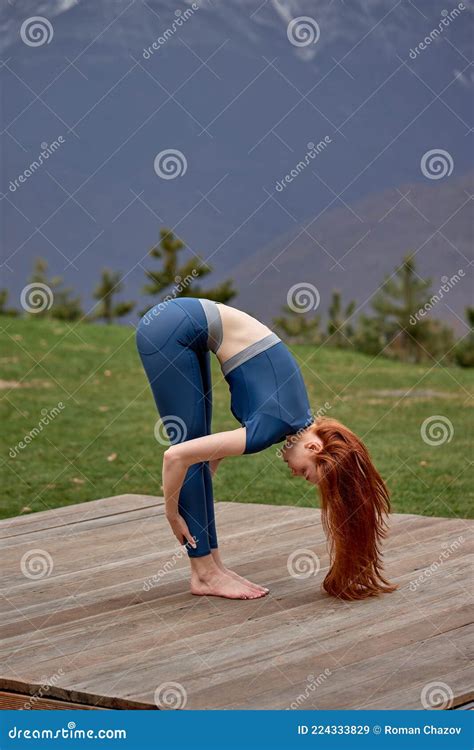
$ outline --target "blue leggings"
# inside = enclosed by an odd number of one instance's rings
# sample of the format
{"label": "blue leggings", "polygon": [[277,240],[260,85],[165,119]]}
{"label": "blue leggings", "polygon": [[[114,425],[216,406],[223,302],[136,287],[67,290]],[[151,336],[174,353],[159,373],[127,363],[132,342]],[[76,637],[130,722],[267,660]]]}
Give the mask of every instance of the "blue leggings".
{"label": "blue leggings", "polygon": [[[210,355],[208,344],[208,326],[204,309],[198,298],[183,297],[158,304],[145,314],[138,324],[136,335],[137,348],[150,385],[162,424],[171,443],[175,444],[206,435],[211,434],[212,394]],[[186,544],[188,555],[193,558],[207,555],[218,546],[215,522],[212,480],[208,461],[193,464],[188,470],[180,492],[178,509],[197,543],[196,550]]]}

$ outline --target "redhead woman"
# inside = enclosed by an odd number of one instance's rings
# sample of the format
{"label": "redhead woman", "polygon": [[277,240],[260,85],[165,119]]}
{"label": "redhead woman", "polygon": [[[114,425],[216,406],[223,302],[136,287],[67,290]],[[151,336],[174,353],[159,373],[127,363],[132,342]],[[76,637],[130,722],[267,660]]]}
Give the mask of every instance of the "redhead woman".
{"label": "redhead woman", "polygon": [[[214,511],[212,478],[220,461],[226,457],[251,454],[285,441],[280,454],[294,475],[319,487],[323,527],[329,539],[330,568],[322,584],[326,592],[341,599],[359,599],[396,589],[383,576],[379,544],[386,533],[386,516],[390,511],[389,494],[362,441],[345,426],[333,419],[313,418],[302,374],[295,359],[282,340],[264,324],[239,309],[204,298],[180,297],[156,305],[141,318],[136,335],[137,348],[149,382],[160,417],[171,442],[163,457],[163,487],[167,521],[180,544],[185,544],[191,568],[191,592],[196,595],[212,595],[235,599],[254,599],[267,595],[267,588],[244,578],[225,566],[219,552]],[[212,394],[210,351],[215,354],[230,391],[230,410],[241,426],[227,431],[211,434]]]}

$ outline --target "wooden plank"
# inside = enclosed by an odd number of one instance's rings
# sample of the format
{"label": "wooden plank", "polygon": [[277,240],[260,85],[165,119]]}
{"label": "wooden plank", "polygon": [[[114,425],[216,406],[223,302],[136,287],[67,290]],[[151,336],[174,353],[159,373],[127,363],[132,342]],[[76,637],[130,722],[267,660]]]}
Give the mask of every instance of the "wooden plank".
{"label": "wooden plank", "polygon": [[[105,557],[116,559],[117,547],[121,550],[130,550],[136,557],[136,535],[144,533],[150,549],[160,545],[160,552],[155,553],[158,558],[162,551],[166,554],[171,553],[177,546],[166,523],[155,515],[141,519],[131,518],[127,524],[111,531],[109,526],[94,529],[94,534],[88,527],[86,537],[76,537],[84,532],[75,531],[55,539],[54,555],[56,576],[59,564],[63,564],[65,573],[69,573],[74,567],[70,552],[76,548],[77,560],[82,562],[81,568],[94,567],[98,562],[102,563]],[[16,581],[23,586],[29,582],[22,576],[18,576],[20,557],[31,549],[29,541],[23,545],[18,543],[13,547],[4,545],[4,582]],[[251,528],[233,533],[229,530],[226,535],[225,549],[231,552],[242,552],[242,547],[238,540],[243,536],[254,543],[265,532],[254,521]],[[418,528],[416,537],[410,533],[407,544],[416,545],[423,539],[448,533],[438,524]],[[288,532],[293,529],[295,541],[300,541],[299,526],[295,526],[295,520],[289,519],[280,523],[270,532],[267,527],[265,533],[269,535],[285,533],[287,542],[291,542]],[[310,525],[306,519],[306,529],[314,528],[316,533],[308,532],[308,544],[313,541],[326,545],[326,539],[319,525],[319,518]],[[400,539],[395,528],[385,546],[386,554]],[[451,537],[454,531],[464,532],[463,520],[453,520]],[[259,555],[260,551],[249,545],[250,554]],[[82,554],[86,542],[91,548],[87,555]],[[77,572],[77,565],[73,572]]]}
{"label": "wooden plank", "polygon": [[[256,639],[250,626],[239,630],[239,646],[234,644],[236,625],[228,626],[225,640],[219,639],[215,646],[221,653],[218,659],[210,657],[203,647],[204,641],[208,646],[210,633],[204,633],[199,647],[191,637],[174,644],[166,641],[162,632],[154,638],[151,632],[144,636],[141,643],[131,639],[128,645],[134,655],[133,664],[130,658],[114,659],[111,648],[105,654],[93,644],[90,652],[87,647],[72,657],[71,663],[62,656],[38,665],[38,673],[50,672],[62,665],[67,673],[67,680],[73,680],[75,685],[82,684],[87,677],[93,681],[99,664],[105,685],[122,675],[127,682],[127,688],[135,698],[145,699],[147,695],[133,694],[133,689],[143,690],[143,684],[149,684],[151,676],[155,685],[173,678],[183,683],[192,694],[199,697],[199,707],[217,705],[233,691],[244,695],[266,689],[284,674],[285,678],[295,683],[305,680],[309,672],[321,673],[326,667],[359,662],[362,656],[354,643],[354,634],[351,628],[337,634],[335,641],[330,636],[330,630],[326,629],[326,639],[316,644],[311,643],[308,635],[305,642],[290,643],[295,636],[294,629],[281,627],[282,635],[277,645],[273,643],[268,653],[261,651],[261,643],[265,643],[265,633],[257,642],[257,646],[251,649],[250,642]],[[371,639],[368,648],[364,648],[363,659],[380,652],[413,642],[420,634],[424,637],[439,634],[439,629],[434,623],[418,624],[412,610],[412,614],[380,622],[374,630],[367,626]],[[467,609],[451,616],[448,603],[434,607],[434,613],[443,618],[443,628],[451,629],[470,620]],[[239,661],[239,651],[246,657]],[[275,639],[270,632],[270,642]],[[89,689],[94,685],[88,682]]]}
{"label": "wooden plank", "polygon": [[0,710],[79,710],[83,709],[88,710],[105,710],[99,707],[88,706],[83,704],[73,703],[41,697],[24,695],[17,693],[2,691],[0,689]]}
{"label": "wooden plank", "polygon": [[[168,621],[176,624],[175,619],[184,619],[202,617],[205,609],[208,617],[216,617],[221,613],[225,615],[229,614],[229,605],[225,600],[209,599],[197,600],[173,580],[158,592],[150,592],[128,609],[117,606],[115,610],[124,624],[129,620],[137,622],[143,617],[147,618],[149,612],[158,613]],[[381,608],[378,599],[368,600],[358,605],[347,605],[323,594],[309,580],[296,580],[287,575],[277,591],[272,590],[270,596],[265,599],[265,608],[269,608],[272,615],[281,611],[301,617],[306,608],[312,610],[315,606],[331,614],[340,611],[345,611],[347,616],[358,616],[362,611],[372,617]],[[108,620],[109,608],[100,609],[91,609],[89,617],[70,617],[66,623],[62,617],[57,624],[51,620],[45,632],[55,637],[60,632],[65,632],[67,627],[92,627],[97,623]],[[450,576],[448,592],[465,595],[464,589],[456,587],[458,572],[462,580],[470,570],[470,560],[462,560],[464,568],[454,560],[447,562],[446,572]],[[430,580],[420,589],[422,598],[428,591],[428,596],[442,590],[446,580],[446,576],[439,584]],[[401,586],[400,595],[406,600],[412,573],[408,571],[404,576],[399,578]],[[11,643],[22,641],[25,637],[12,629],[10,641],[6,641],[6,648]],[[393,594],[382,599],[390,609]],[[32,638],[41,631],[33,627],[27,638]],[[216,620],[208,620],[211,628],[216,628]],[[199,614],[194,615],[199,603]],[[285,606],[280,605],[283,598]]]}
{"label": "wooden plank", "polygon": [[[359,602],[359,617],[351,623],[345,614],[347,607],[341,602],[336,602],[341,613],[331,611],[324,620],[324,610],[277,623],[272,631],[274,615],[268,616],[259,628],[253,618],[249,621],[234,620],[227,630],[211,629],[212,641],[211,646],[208,629],[201,637],[194,635],[186,640],[174,625],[169,628],[159,627],[145,635],[143,647],[139,647],[134,637],[127,644],[133,655],[133,673],[140,687],[147,681],[146,672],[150,667],[163,680],[182,678],[191,679],[194,673],[211,681],[219,696],[226,694],[219,685],[220,676],[229,674],[232,682],[236,682],[235,668],[241,671],[244,689],[248,685],[254,670],[260,671],[262,662],[277,659],[279,666],[287,672],[292,661],[296,661],[307,674],[309,659],[322,656],[326,666],[333,661],[331,654],[335,652],[334,660],[340,658],[354,641],[354,629],[371,635],[371,647],[376,646],[373,608],[378,604],[380,612],[380,602]],[[130,656],[117,656],[117,649],[109,662],[105,664],[102,646],[95,654],[90,644],[79,639],[83,652],[90,656],[85,670],[72,674],[68,671],[68,679],[78,680],[97,672],[97,659],[101,660],[100,678],[107,682],[113,675],[126,672],[130,663]],[[414,621],[420,615],[411,601],[405,602],[405,611],[401,618],[402,636],[410,644],[414,625],[407,628],[403,618],[415,613]],[[52,673],[65,662],[59,654],[57,659],[37,665],[38,674]],[[442,589],[437,595],[441,598],[442,627],[454,627],[448,616],[452,603],[444,604],[445,593]],[[382,633],[394,623],[400,625],[394,614],[390,619],[374,620]],[[321,628],[322,635],[315,641],[313,633],[315,620]],[[430,629],[422,623],[421,633],[435,632],[439,626],[435,623]],[[289,650],[288,645],[295,638],[295,628],[298,634],[298,642]],[[378,642],[382,649],[391,648],[384,638]],[[176,637],[168,643],[163,632],[170,632]],[[282,647],[291,661],[284,661],[280,655]],[[235,643],[235,630],[239,629],[239,642]],[[470,619],[463,610],[459,617]],[[398,612],[399,607],[394,603],[391,610]],[[461,591],[457,596],[461,602],[464,595]],[[358,651],[349,658],[360,658]],[[465,576],[465,567],[458,575]],[[250,602],[243,602],[248,611]],[[206,662],[211,668],[205,669]],[[442,609],[448,606],[447,613]]]}
{"label": "wooden plank", "polygon": [[[148,568],[141,558],[126,560],[122,563],[111,563],[105,571],[107,586],[100,586],[100,579],[89,576],[88,572],[75,573],[66,581],[70,583],[77,578],[79,589],[64,588],[66,595],[74,591],[78,603],[83,595],[85,603],[89,606],[95,601],[104,603],[105,598],[113,607],[120,608],[126,603],[125,594],[138,597],[133,602],[141,601],[145,602],[168,595],[186,593],[188,570],[184,554],[181,560],[177,560],[176,567],[169,571],[161,583],[149,592],[143,592],[143,586],[137,587],[137,581],[145,580],[137,577],[136,567],[140,567],[139,575],[156,572],[155,566]],[[32,582],[20,588],[17,597],[11,589],[8,597],[11,603],[13,620],[17,622],[19,608],[30,619],[42,611],[42,603],[46,602],[48,612],[63,601],[60,596],[48,602],[47,592],[49,587],[53,595],[59,585],[57,581],[47,580]],[[266,580],[272,579],[273,586],[289,580],[294,587],[298,585],[298,581],[289,577],[285,556],[283,560],[276,557],[265,560],[258,564],[251,560],[239,569],[244,573],[253,573]],[[416,553],[410,556],[406,555],[396,564],[400,574],[410,572],[414,578],[436,559],[434,550],[428,545],[416,547]],[[317,581],[311,580],[304,585],[312,585],[316,590],[326,569],[323,565]],[[40,599],[39,608],[28,604],[29,600]],[[81,588],[84,584],[80,578],[86,574],[87,589]],[[451,559],[457,559],[460,550],[453,552]],[[114,599],[119,592],[121,594],[114,605]],[[215,606],[221,606],[219,600],[215,600]],[[94,613],[89,610],[88,616]],[[276,595],[280,592],[272,591]]]}
{"label": "wooden plank", "polygon": [[[470,700],[466,703],[461,703],[457,705],[455,705],[451,708],[458,710],[474,710],[474,700]],[[474,692],[472,695],[473,699],[474,697]],[[472,690],[470,690],[469,693],[472,693]]]}
{"label": "wooden plank", "polygon": [[[73,539],[79,541],[79,535],[88,533],[101,527],[106,529],[120,524],[124,525],[134,521],[147,520],[151,522],[155,519],[165,519],[164,506],[151,506],[140,509],[132,510],[91,519],[85,517],[72,524],[30,531],[5,538],[1,542],[2,553],[14,555],[16,550],[22,547],[37,547],[46,545],[51,541],[55,543]],[[59,537],[58,531],[63,532]]]}
{"label": "wooden plank", "polygon": [[[10,518],[0,520],[0,539],[56,528],[93,519],[104,518],[110,518],[116,514],[125,513],[144,508],[158,508],[164,505],[164,497],[133,494],[126,494],[84,503],[84,502]],[[264,516],[269,505],[259,504],[250,503],[246,504],[222,501],[215,504],[216,514],[221,514],[231,518],[237,518],[242,522],[242,504],[248,511],[250,517]],[[293,514],[306,510],[310,511],[315,509],[307,508],[299,508],[292,506],[272,506],[272,516],[276,518],[286,513]]]}
{"label": "wooden plank", "polygon": [[107,517],[146,507],[161,507],[165,500],[161,497],[127,494],[84,503],[79,503],[48,510],[0,520],[0,540],[24,534],[53,528],[57,529],[71,524],[78,523],[95,518]]}
{"label": "wooden plank", "polygon": [[[443,674],[442,682],[451,689],[444,692],[446,696],[445,709],[451,709],[464,708],[466,702],[474,698],[473,677],[472,665],[465,669],[457,670]],[[389,701],[390,708],[397,710],[411,708],[427,710],[421,699],[422,691],[430,683],[422,679],[417,684],[405,685],[400,691],[388,692],[383,699],[377,699],[361,706],[365,710],[386,708]],[[432,709],[436,709],[436,705],[428,702]]]}
{"label": "wooden plank", "polygon": [[[61,701],[70,701],[76,704],[81,704],[82,708],[89,707],[111,709],[159,710],[159,707],[153,703],[141,703],[128,699],[115,696],[111,697],[82,692],[71,688],[65,689],[57,685],[51,685],[48,692],[51,698]],[[36,693],[40,690],[41,684],[28,683],[23,681],[6,678],[0,678],[0,688],[6,692],[12,692],[24,695],[32,695]]]}
{"label": "wooden plank", "polygon": [[[165,549],[164,554],[138,558],[133,556],[136,543],[134,535],[126,535],[125,548],[121,552],[130,556],[122,560],[106,561],[117,555],[120,548],[110,540],[101,537],[102,546],[94,536],[94,546],[102,548],[100,553],[87,555],[87,564],[94,565],[94,569],[82,568],[84,557],[82,552],[77,563],[67,554],[67,548],[61,550],[65,574],[56,574],[38,581],[27,581],[16,566],[14,577],[20,583],[7,589],[7,599],[0,608],[4,611],[11,611],[11,615],[2,618],[4,623],[17,622],[19,609],[37,627],[35,618],[46,611],[49,618],[51,610],[61,609],[62,622],[68,608],[75,609],[84,601],[87,605],[87,617],[94,600],[103,605],[105,596],[114,607],[126,606],[126,602],[141,602],[155,598],[153,590],[150,597],[143,590],[143,582],[152,577],[159,569],[166,570],[166,564],[171,559],[174,565],[159,588],[161,594],[171,593],[174,588],[168,588],[170,584],[187,580],[188,572],[186,556],[182,554],[180,559],[175,558],[177,547]],[[385,548],[387,575],[392,576],[390,568],[396,565],[400,575],[408,570],[412,571],[414,580],[438,558],[442,548],[440,542],[452,537],[456,538],[458,527],[455,520],[451,537],[444,532],[439,536],[433,536],[422,544],[412,542],[406,547],[392,551],[390,541]],[[283,527],[280,531],[278,552],[272,556],[255,561],[251,558],[261,554],[261,550],[255,550],[253,533],[248,533],[248,541],[254,551],[242,569],[242,573],[273,584],[289,578],[286,564],[287,557],[295,548],[295,532],[291,528],[287,531]],[[317,586],[327,568],[327,558],[326,541],[323,534],[320,543],[310,547],[326,564],[322,564]],[[472,545],[465,543],[451,554],[451,558],[455,559]],[[75,564],[81,567],[68,574],[66,570]],[[114,587],[118,587],[122,595],[115,600]],[[70,596],[74,591],[74,598],[64,605],[64,597]],[[107,587],[100,586],[101,580],[107,581]],[[6,577],[11,580],[12,570]],[[180,591],[186,591],[186,585]]]}
{"label": "wooden plank", "polygon": [[[4,536],[7,580],[0,687],[18,691],[39,684],[42,676],[65,670],[51,697],[111,707],[154,707],[154,691],[162,681],[181,681],[188,693],[188,708],[277,707],[305,683],[308,674],[332,664],[330,677],[318,688],[318,696],[329,708],[351,706],[356,701],[415,701],[420,675],[427,680],[433,674],[453,676],[457,701],[466,696],[464,678],[468,661],[467,634],[473,615],[466,596],[471,569],[469,555],[472,521],[396,514],[390,517],[390,531],[383,548],[387,576],[402,586],[396,594],[360,602],[341,602],[319,590],[328,565],[327,546],[318,509],[231,503],[217,503],[218,525],[226,562],[242,574],[271,585],[271,595],[257,602],[192,597],[188,591],[188,562],[185,554],[178,558],[157,585],[145,592],[143,583],[171,560],[178,549],[155,498],[121,495],[116,514],[112,512],[111,498],[95,502],[84,515],[85,505],[70,506],[60,524],[51,517],[24,517],[10,528],[0,523],[0,534],[13,529],[16,535]],[[23,553],[40,546],[54,549],[53,574],[41,580],[25,580],[19,565]],[[288,554],[303,547],[314,551],[322,562],[317,578],[293,579],[287,569]],[[464,541],[412,592],[409,585],[441,557],[443,550],[462,535]],[[387,671],[399,671],[407,682],[392,681],[385,686]],[[375,675],[377,693],[370,698],[370,675]],[[417,653],[425,654],[428,664],[418,661]],[[436,648],[430,659],[427,643]]]}
{"label": "wooden plank", "polygon": [[[391,708],[390,697],[395,688],[401,691],[411,685],[420,685],[420,670],[423,675],[422,685],[442,679],[447,675],[452,675],[460,672],[465,676],[472,665],[466,663],[469,659],[459,650],[459,646],[469,647],[472,642],[473,628],[466,627],[464,633],[458,633],[456,637],[457,647],[453,646],[444,634],[423,641],[408,649],[404,646],[394,651],[366,659],[355,664],[336,669],[333,674],[335,678],[331,685],[329,676],[324,690],[317,690],[309,693],[301,708],[322,710],[335,708],[342,709],[362,709],[376,697],[380,708]],[[297,699],[305,683],[277,690],[272,689],[256,695],[249,696],[253,705],[262,708],[287,708]],[[244,702],[228,700],[219,707],[223,709],[235,709],[244,708]],[[404,708],[418,708],[419,692],[417,699],[411,696],[411,706],[405,705]],[[459,688],[456,682],[451,688],[455,693]],[[250,708],[247,701],[245,707]]]}
{"label": "wooden plank", "polygon": [[[292,685],[305,686],[309,674],[322,675],[329,669],[331,679],[324,683],[321,692],[326,693],[334,683],[340,687],[341,681],[337,677],[339,668],[354,665],[354,673],[359,672],[367,659],[380,656],[384,660],[399,647],[409,652],[417,645],[419,638],[427,639],[438,635],[444,628],[448,634],[453,627],[470,623],[471,614],[465,609],[448,618],[439,629],[432,621],[421,622],[415,618],[391,618],[391,622],[382,622],[376,626],[368,626],[367,630],[370,640],[359,637],[350,629],[331,638],[330,633],[315,644],[292,644],[292,648],[283,651],[285,644],[280,642],[277,648],[270,648],[269,658],[262,659],[255,652],[251,663],[247,660],[240,666],[235,658],[223,665],[212,665],[212,670],[201,670],[201,674],[191,674],[187,676],[185,672],[177,679],[183,681],[196,696],[196,707],[202,708],[206,705],[227,705],[232,696],[245,695],[247,700],[268,690],[268,686],[288,681]],[[434,608],[446,618],[448,609]],[[260,705],[259,701],[254,697],[254,705]],[[281,708],[286,706],[279,704],[274,706]],[[362,693],[357,700],[362,701]]]}
{"label": "wooden plank", "polygon": [[[209,621],[211,627],[215,629],[219,624],[216,618],[221,611],[228,612],[228,603],[224,600],[215,600],[208,606],[208,610],[204,615],[202,608],[195,608],[195,598],[185,594],[176,593],[174,585],[169,584],[168,589],[174,592],[159,602],[159,610],[154,605],[151,609],[155,617],[159,616],[164,626],[176,628],[181,620],[189,621],[191,627],[195,627],[197,621],[204,617]],[[307,582],[296,582],[292,579],[287,579],[287,589],[282,592],[288,612],[292,612],[301,603],[305,603],[312,600],[311,592],[308,588]],[[146,619],[148,612],[148,604],[142,605],[137,604],[128,610],[123,611],[121,606],[115,606],[116,618],[127,627],[140,627],[144,616],[144,626],[146,631]],[[96,622],[96,633],[103,627],[102,622],[107,621],[109,609],[104,612],[96,613],[90,618],[84,619],[81,612],[77,621],[79,629],[84,628],[89,635],[94,631],[91,620]],[[273,606],[270,611],[275,615],[275,609],[281,607],[278,598],[272,599],[266,598],[265,607]],[[55,630],[47,629],[43,632],[49,640],[57,638],[57,630],[66,627],[58,624]],[[423,588],[430,592],[431,590],[443,592],[438,583],[429,580]],[[449,575],[452,587],[456,583],[451,566],[455,562],[449,562],[446,571]],[[371,613],[374,605],[364,601],[364,612]],[[328,597],[321,600],[324,608],[331,606],[332,600]],[[18,623],[13,623],[12,632],[16,634],[19,630]],[[295,610],[299,616],[304,616],[300,613],[304,608],[304,604],[299,611]],[[469,568],[461,576],[466,577],[470,573]],[[464,590],[462,586],[458,591],[464,597]],[[27,633],[31,630],[31,623],[28,623]],[[296,586],[298,593],[292,594]],[[6,641],[6,651],[10,647]],[[391,601],[392,594],[387,601]],[[72,620],[73,627],[76,621]]]}
{"label": "wooden plank", "polygon": [[[174,560],[179,549],[176,541],[167,527],[162,530],[167,539],[159,547],[159,539],[155,540],[150,530],[150,522],[146,519],[128,524],[126,528],[114,529],[112,535],[107,529],[98,529],[87,539],[90,549],[85,556],[83,551],[87,540],[81,538],[80,543],[73,544],[71,539],[55,541],[53,553],[53,569],[52,574],[41,579],[31,581],[22,574],[20,565],[22,556],[30,551],[30,545],[16,547],[14,552],[6,556],[3,579],[9,600],[16,607],[27,606],[23,598],[34,603],[36,597],[46,608],[49,590],[59,597],[69,592],[71,583],[85,577],[97,585],[97,578],[93,577],[93,573],[116,568],[121,570],[118,580],[123,581],[123,567],[129,565],[141,569],[145,574],[142,580],[151,576],[170,559]],[[157,544],[160,550],[137,557],[137,535],[141,534],[144,528],[147,532],[139,549],[143,549],[145,541],[149,549],[154,549]],[[186,555],[177,560],[177,569],[188,569]],[[150,560],[157,566],[144,571],[143,566]],[[284,523],[280,528],[280,536],[284,533],[287,527]],[[252,532],[248,533],[249,542],[253,539]],[[117,559],[120,553],[125,559]],[[236,543],[236,549],[242,546]]]}
{"label": "wooden plank", "polygon": [[[19,636],[5,643],[4,654],[15,651],[14,666],[17,671],[23,664],[29,668],[36,653],[35,668],[53,673],[60,668],[64,653],[68,655],[68,668],[88,665],[121,658],[120,640],[134,651],[136,660],[151,647],[150,636],[158,632],[160,648],[167,647],[167,655],[178,655],[183,643],[198,652],[208,645],[209,632],[213,634],[213,646],[222,648],[232,641],[237,622],[235,608],[221,612],[214,610],[204,614],[201,607],[196,607],[184,616],[173,610],[165,620],[157,609],[148,608],[123,612],[113,623],[113,637],[108,631],[111,619],[106,615],[91,618],[93,622],[75,621],[66,626],[56,626],[27,637]],[[313,636],[314,604],[306,592],[303,604],[289,612],[270,599],[265,599],[265,604],[251,620],[239,623],[239,643],[245,646],[245,640],[251,638],[256,644],[249,657],[258,658],[259,637],[273,646],[272,635],[274,631],[280,634],[281,642],[290,644],[298,623],[298,643],[292,649],[310,647]],[[453,566],[449,573],[451,581],[450,587],[439,587],[422,592],[416,607],[405,596],[395,604],[387,603],[389,610],[394,610],[395,614],[386,626],[393,625],[401,615],[416,622],[422,607],[430,607],[430,613],[456,606],[462,610],[464,591],[451,591],[453,581],[464,577],[468,567],[458,569]],[[367,633],[373,621],[375,607],[361,607],[356,616],[345,616],[341,624],[344,607],[337,611],[321,600],[317,622],[330,633],[335,633],[338,637],[357,628]],[[323,645],[324,639],[320,638],[318,642]],[[395,646],[392,637],[391,647]]]}

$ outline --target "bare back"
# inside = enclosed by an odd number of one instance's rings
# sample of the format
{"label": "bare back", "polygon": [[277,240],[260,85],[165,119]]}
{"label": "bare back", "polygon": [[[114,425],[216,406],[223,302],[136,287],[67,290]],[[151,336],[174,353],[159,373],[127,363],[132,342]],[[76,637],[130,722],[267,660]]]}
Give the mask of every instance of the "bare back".
{"label": "bare back", "polygon": [[261,339],[272,332],[272,330],[252,316],[238,309],[222,303],[215,303],[218,304],[221,317],[223,333],[222,341],[216,353],[216,355],[221,365],[231,357],[240,352],[246,347]]}

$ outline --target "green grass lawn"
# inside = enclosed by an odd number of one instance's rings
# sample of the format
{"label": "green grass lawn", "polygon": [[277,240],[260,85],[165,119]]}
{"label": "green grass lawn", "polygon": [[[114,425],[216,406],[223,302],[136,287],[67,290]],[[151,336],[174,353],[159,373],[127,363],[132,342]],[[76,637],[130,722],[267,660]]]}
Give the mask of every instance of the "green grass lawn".
{"label": "green grass lawn", "polygon": [[[1,517],[6,517],[126,493],[161,494],[161,461],[164,448],[154,437],[154,427],[158,417],[149,387],[135,348],[133,327],[71,324],[35,319],[22,320],[0,317],[1,339],[2,492]],[[375,462],[391,491],[394,511],[430,515],[471,517],[473,484],[469,479],[469,461],[472,457],[472,399],[473,373],[464,369],[408,365],[325,347],[296,346],[292,349],[301,366],[314,412],[328,402],[331,408],[326,413],[349,425],[367,444]],[[318,505],[317,489],[300,478],[292,478],[284,462],[276,456],[276,445],[258,454],[225,459],[220,465],[214,481],[215,500],[311,506]],[[229,410],[229,389],[221,374],[217,360],[212,356],[214,395],[213,432],[239,427]],[[435,447],[424,443],[419,432],[424,420],[436,414],[448,419],[454,428],[451,440]],[[60,401],[59,413],[22,449],[17,446]]]}

